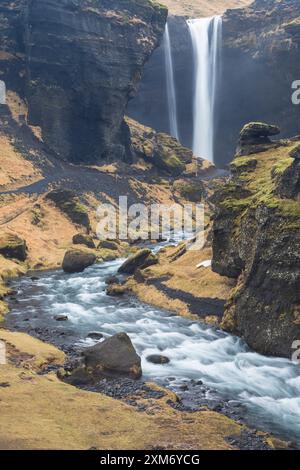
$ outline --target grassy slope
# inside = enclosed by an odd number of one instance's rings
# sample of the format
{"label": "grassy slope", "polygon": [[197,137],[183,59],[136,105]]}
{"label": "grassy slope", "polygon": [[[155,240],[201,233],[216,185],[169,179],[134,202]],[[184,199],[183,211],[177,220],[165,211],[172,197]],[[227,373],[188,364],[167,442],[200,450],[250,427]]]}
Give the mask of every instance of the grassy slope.
{"label": "grassy slope", "polygon": [[0,340],[6,340],[8,348],[8,364],[0,367],[0,389],[1,411],[0,449],[155,449],[231,449],[226,440],[229,436],[238,437],[244,428],[226,417],[214,412],[204,411],[191,414],[177,411],[166,403],[169,399],[174,402],[176,396],[170,392],[158,401],[139,398],[146,407],[146,412],[142,413],[121,402],[97,393],[83,391],[59,381],[55,374],[37,375],[42,367],[48,364],[63,364],[64,354],[55,348],[23,334],[0,330]]}
{"label": "grassy slope", "polygon": [[248,5],[252,3],[252,0],[160,0],[160,3],[167,6],[169,9],[169,13],[173,15],[178,15],[194,17],[211,16],[209,15],[222,14],[226,9],[233,8],[240,8]]}

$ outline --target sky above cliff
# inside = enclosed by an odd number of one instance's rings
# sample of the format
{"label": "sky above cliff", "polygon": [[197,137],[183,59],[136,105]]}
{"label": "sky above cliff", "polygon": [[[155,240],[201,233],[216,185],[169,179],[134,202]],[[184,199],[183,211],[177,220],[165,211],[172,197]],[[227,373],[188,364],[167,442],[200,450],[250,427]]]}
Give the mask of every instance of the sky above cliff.
{"label": "sky above cliff", "polygon": [[226,9],[231,8],[239,8],[251,4],[253,0],[160,0],[160,3],[164,4],[169,8],[170,14],[178,15],[191,16],[191,17],[208,16],[216,14],[222,14]]}

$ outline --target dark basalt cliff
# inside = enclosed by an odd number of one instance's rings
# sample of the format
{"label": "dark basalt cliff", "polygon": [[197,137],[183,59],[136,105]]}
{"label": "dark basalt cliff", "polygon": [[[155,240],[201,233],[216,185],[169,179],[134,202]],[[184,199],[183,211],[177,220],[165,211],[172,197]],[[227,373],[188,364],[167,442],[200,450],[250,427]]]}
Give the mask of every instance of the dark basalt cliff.
{"label": "dark basalt cliff", "polygon": [[5,81],[8,89],[17,92],[28,104],[28,124],[41,127],[44,143],[61,158],[74,162],[94,162],[102,158],[119,158],[127,161],[131,161],[130,137],[128,128],[124,121],[124,114],[129,98],[133,96],[141,76],[143,66],[159,43],[163,33],[167,12],[165,8],[149,0],[62,0],[21,0],[17,2],[0,0],[0,65],[2,73],[1,79]]}
{"label": "dark basalt cliff", "polygon": [[[223,324],[225,329],[241,336],[257,351],[266,354],[284,356],[290,358],[293,352],[292,343],[300,338],[300,178],[300,155],[299,138],[289,141],[271,142],[265,132],[272,134],[276,128],[260,125],[264,135],[244,138],[254,125],[244,127],[241,137],[240,146],[243,156],[236,156],[231,165],[231,180],[223,187],[219,188],[213,198],[216,208],[213,230],[213,270],[224,276],[238,278],[237,286],[227,304]],[[256,130],[260,127],[255,124]]]}
{"label": "dark basalt cliff", "polygon": [[[282,136],[289,137],[300,133],[300,107],[292,104],[292,82],[300,79],[300,2],[296,0],[257,0],[247,8],[226,11],[223,18],[222,75],[219,84],[216,111],[215,161],[221,166],[228,164],[232,157],[240,128],[249,121],[272,121],[275,117],[282,130]],[[169,17],[169,23],[175,74],[181,140],[184,145],[191,146],[192,142],[193,76],[194,72],[191,42],[186,24],[186,19],[182,17]],[[169,132],[167,104],[165,96],[165,70],[163,45],[154,53],[146,67],[138,96],[129,104],[130,115],[136,119],[151,127],[165,132]],[[157,118],[157,106],[160,110],[160,114]]]}

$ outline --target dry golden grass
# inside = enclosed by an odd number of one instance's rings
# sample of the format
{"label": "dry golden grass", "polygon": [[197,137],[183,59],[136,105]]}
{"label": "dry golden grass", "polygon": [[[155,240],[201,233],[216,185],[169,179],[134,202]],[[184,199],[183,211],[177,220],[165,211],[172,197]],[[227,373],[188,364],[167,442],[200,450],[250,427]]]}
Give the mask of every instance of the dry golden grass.
{"label": "dry golden grass", "polygon": [[[127,283],[136,295],[143,301],[174,312],[183,316],[194,318],[196,317],[191,313],[189,306],[185,301],[181,299],[180,292],[191,294],[195,300],[203,298],[212,298],[224,300],[228,299],[231,291],[235,284],[234,280],[219,275],[213,272],[210,267],[206,268],[202,267],[198,268],[196,266],[202,262],[212,258],[212,252],[210,247],[206,247],[200,251],[189,251],[180,257],[176,261],[172,261],[173,255],[177,252],[178,248],[166,248],[160,255],[160,263],[144,271],[149,282],[153,281],[161,280],[162,287],[137,282],[131,277]],[[174,299],[169,297],[163,288],[165,286],[178,291],[178,298]],[[216,321],[215,317],[207,317],[206,322]]]}
{"label": "dry golden grass", "polygon": [[219,14],[223,14],[227,9],[236,8],[241,8],[247,6],[252,3],[253,0],[160,0],[159,2],[169,8],[169,13],[173,15],[196,17],[209,16]]}
{"label": "dry golden grass", "polygon": [[29,185],[41,179],[42,176],[39,170],[35,168],[31,162],[23,158],[21,154],[15,149],[12,142],[6,137],[0,135],[0,190],[13,190],[25,185]]}
{"label": "dry golden grass", "polygon": [[244,427],[237,424],[228,418],[214,412],[204,411],[191,414],[177,411],[167,404],[168,400],[176,401],[176,396],[169,391],[161,400],[139,398],[147,408],[147,413],[140,413],[133,408],[118,401],[100,394],[83,391],[59,381],[54,374],[38,375],[39,368],[49,364],[59,364],[64,362],[64,354],[54,348],[24,334],[7,332],[0,330],[0,339],[7,343],[8,364],[0,367],[0,382],[7,385],[0,388],[1,414],[0,449],[86,449],[93,448],[110,450],[115,449],[151,449],[155,448],[178,449],[232,449],[225,439],[230,436],[239,436]]}

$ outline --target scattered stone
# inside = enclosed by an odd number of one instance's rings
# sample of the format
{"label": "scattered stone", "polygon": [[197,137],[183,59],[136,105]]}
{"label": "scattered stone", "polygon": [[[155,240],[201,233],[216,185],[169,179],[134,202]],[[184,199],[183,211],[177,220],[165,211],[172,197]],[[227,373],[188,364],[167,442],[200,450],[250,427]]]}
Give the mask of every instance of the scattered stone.
{"label": "scattered stone", "polygon": [[160,355],[151,355],[146,358],[148,362],[159,365],[164,365],[170,363],[170,359],[168,357]]}
{"label": "scattered stone", "polygon": [[186,391],[188,390],[188,386],[185,384],[181,385],[179,388],[181,389],[179,390]]}
{"label": "scattered stone", "polygon": [[20,238],[16,235],[9,233],[0,233],[0,254],[6,258],[11,259],[16,259],[20,261],[25,261],[27,256],[27,249],[25,240]]}
{"label": "scattered stone", "polygon": [[93,375],[104,373],[112,373],[128,375],[134,378],[138,378],[142,376],[141,359],[137,354],[128,335],[125,333],[119,333],[90,348],[88,348],[82,352],[86,369]]}
{"label": "scattered stone", "polygon": [[69,317],[68,319],[68,316],[64,315],[58,315],[54,317],[55,320],[59,322],[63,322],[68,321]]}
{"label": "scattered stone", "polygon": [[74,235],[72,240],[74,245],[84,245],[89,248],[94,249],[95,249],[95,244],[93,238],[89,235],[79,234]]}
{"label": "scattered stone", "polygon": [[116,251],[120,250],[118,249],[120,248],[118,243],[114,241],[106,240],[101,240],[97,248],[98,249],[106,249]]}
{"label": "scattered stone", "polygon": [[1,382],[0,384],[0,388],[7,388],[11,386],[9,382]]}
{"label": "scattered stone", "polygon": [[95,340],[99,340],[103,338],[104,337],[102,333],[94,332],[92,332],[87,335],[87,338]]}
{"label": "scattered stone", "polygon": [[107,285],[114,284],[119,284],[120,282],[117,276],[112,276],[108,277],[105,281],[105,282]]}
{"label": "scattered stone", "polygon": [[300,145],[296,146],[289,154],[289,156],[293,158],[298,160],[299,158],[300,160]]}
{"label": "scattered stone", "polygon": [[124,285],[116,284],[111,284],[107,287],[106,292],[108,296],[113,296],[115,297],[120,296],[121,296],[128,292],[128,288]]}
{"label": "scattered stone", "polygon": [[118,253],[115,251],[111,250],[107,250],[101,249],[103,250],[99,250],[99,256],[104,262],[108,262],[116,260],[118,257]]}
{"label": "scattered stone", "polygon": [[31,279],[33,281],[37,281],[40,279],[38,277],[32,276]]}
{"label": "scattered stone", "polygon": [[96,258],[95,254],[91,253],[84,252],[79,250],[70,250],[66,252],[62,265],[63,270],[67,273],[73,273],[82,272],[88,267],[92,265],[96,262]]}
{"label": "scattered stone", "polygon": [[119,269],[119,273],[129,274],[133,275],[137,268],[138,269],[145,269],[145,268],[153,265],[158,264],[158,257],[152,253],[150,249],[142,249],[127,259],[124,263]]}

